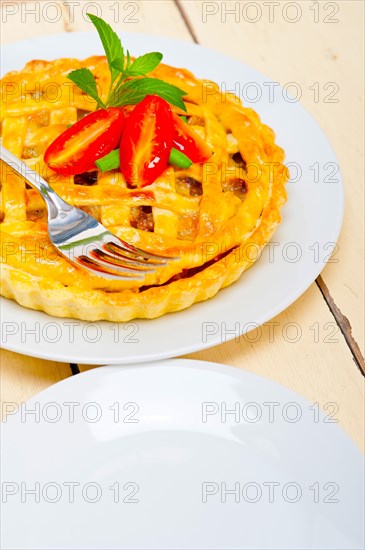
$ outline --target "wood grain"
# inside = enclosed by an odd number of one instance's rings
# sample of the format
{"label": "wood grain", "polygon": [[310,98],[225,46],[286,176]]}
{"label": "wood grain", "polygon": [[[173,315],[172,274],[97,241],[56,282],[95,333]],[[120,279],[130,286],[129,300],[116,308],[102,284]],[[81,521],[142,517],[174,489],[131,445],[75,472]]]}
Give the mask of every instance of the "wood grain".
{"label": "wood grain", "polygon": [[[281,0],[272,13],[272,23],[268,5],[258,2],[250,3],[260,7],[245,10],[245,2],[203,2],[199,0],[177,0],[199,44],[217,49],[256,68],[283,86],[295,82],[303,104],[314,117],[325,132],[337,155],[343,176],[345,188],[345,220],[338,245],[337,262],[327,264],[322,276],[332,298],[341,312],[348,318],[355,341],[364,349],[364,317],[363,313],[364,293],[364,169],[363,155],[359,152],[364,150],[364,48],[359,46],[363,43],[364,2],[353,0],[339,0],[324,9],[325,3],[319,3],[318,13],[312,9],[315,2],[300,2],[299,20],[295,23],[288,22],[296,18],[296,10],[287,9],[288,2]],[[330,176],[323,165],[321,177]],[[206,11],[217,12],[210,16]]]}
{"label": "wood grain", "polygon": [[[338,410],[336,417],[341,425],[360,448],[364,450],[364,417],[363,413],[364,391],[364,381],[352,358],[346,343],[324,300],[320,299],[317,285],[312,285],[301,298],[285,311],[260,328],[238,338],[206,350],[188,355],[191,358],[231,365],[270,379],[292,389],[323,408],[328,403],[334,403]],[[235,329],[235,322],[224,327],[223,323],[217,329],[223,343],[226,339],[226,331]],[[79,365],[81,373],[95,367],[84,365]]]}
{"label": "wood grain", "polygon": [[[256,332],[249,333],[246,338],[241,338],[239,342],[231,341],[207,351],[193,354],[189,357],[223,363],[245,369],[286,386],[313,402],[317,402],[323,410],[328,403],[334,403],[337,410],[336,419],[364,453],[364,379],[354,363],[350,358],[348,348],[334,320],[329,320],[328,310],[326,304],[318,301],[317,288],[313,285],[300,299],[288,309],[269,323],[263,326],[261,339],[255,342]],[[299,334],[301,339],[295,341]],[[254,342],[247,341],[250,337]]]}
{"label": "wood grain", "polygon": [[2,415],[11,409],[11,403],[19,404],[29,399],[44,389],[57,382],[72,375],[69,365],[65,363],[59,363],[47,361],[18,354],[5,350],[1,350],[0,355],[1,364],[0,377],[0,398],[2,405]]}
{"label": "wood grain", "polygon": [[[342,312],[349,318],[355,339],[361,344],[363,324],[361,309],[363,294],[361,277],[363,266],[363,249],[360,233],[363,217],[360,206],[362,193],[360,150],[362,141],[361,133],[361,53],[356,43],[361,36],[362,2],[340,2],[341,21],[335,24],[313,23],[313,13],[307,10],[299,22],[291,25],[278,16],[272,23],[263,17],[255,24],[227,19],[225,23],[213,15],[204,24],[202,16],[202,2],[185,0],[178,5],[171,0],[153,1],[137,2],[138,12],[132,16],[127,9],[115,15],[111,8],[116,2],[99,2],[102,16],[119,30],[165,35],[188,40],[196,40],[205,45],[218,49],[255,67],[281,83],[297,81],[303,90],[302,102],[320,123],[332,141],[342,166],[347,190],[345,223],[340,242],[339,263],[329,265],[322,274],[329,293]],[[323,406],[331,401],[338,404],[337,416],[341,424],[360,448],[363,444],[363,380],[343,335],[337,329],[337,323],[315,283],[296,303],[272,321],[278,325],[264,326],[258,342],[251,341],[255,333],[190,356],[201,359],[229,364],[275,380]],[[2,381],[2,400],[20,402],[71,373],[70,366],[28,358],[8,352],[3,352]],[[3,28],[2,43],[63,31],[92,30],[82,11],[88,2],[82,1],[73,14],[62,1],[63,22],[52,23],[44,20],[36,24],[31,20],[22,23],[20,10]],[[332,80],[340,83],[339,104],[323,102],[323,86]],[[315,82],[319,82],[322,99],[317,103],[313,101],[313,92],[309,88]],[[298,326],[302,334],[297,342],[291,341]],[[127,2],[120,2],[122,11]],[[135,21],[125,22],[126,16]],[[88,366],[80,366],[82,372]]]}
{"label": "wood grain", "polygon": [[[91,12],[103,17],[113,28],[119,32],[133,32],[153,34],[189,39],[189,32],[182,18],[178,9],[172,0],[146,0],[135,2],[119,2],[119,8],[116,9],[116,1],[103,0],[102,2],[94,2],[100,6],[98,10],[94,9],[90,9]],[[80,0],[79,6],[76,6],[72,13],[66,11],[66,27],[68,31],[94,31],[94,27],[86,16],[85,6],[90,3],[85,0]]]}
{"label": "wood grain", "polygon": [[[2,410],[6,409],[6,403],[14,402],[18,404],[32,397],[42,390],[72,374],[70,365],[33,358],[8,351],[1,350],[0,387]],[[26,2],[2,2],[0,7],[1,27],[1,43],[4,44],[32,38],[43,35],[49,35],[65,31],[65,7],[62,1],[52,2],[57,8],[45,7],[45,3],[28,1]]]}
{"label": "wood grain", "polygon": [[1,2],[1,42],[2,44],[15,42],[32,38],[43,35],[49,35],[64,32],[65,28],[64,20],[65,18],[65,6],[61,0],[55,0],[51,2],[33,2],[29,1],[25,2]]}

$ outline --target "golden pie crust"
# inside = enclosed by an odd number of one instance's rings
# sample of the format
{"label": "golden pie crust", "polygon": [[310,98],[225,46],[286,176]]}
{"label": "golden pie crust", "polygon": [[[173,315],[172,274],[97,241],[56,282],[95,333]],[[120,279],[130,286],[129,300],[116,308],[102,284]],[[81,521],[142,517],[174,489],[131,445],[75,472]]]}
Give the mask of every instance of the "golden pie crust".
{"label": "golden pie crust", "polygon": [[233,283],[258,257],[281,219],[280,210],[286,200],[285,184],[288,178],[283,150],[276,145],[273,131],[262,122],[254,110],[244,107],[236,96],[221,92],[215,83],[197,79],[187,70],[161,65],[151,74],[188,92],[185,99],[189,124],[204,140],[214,153],[207,163],[193,165],[187,170],[170,167],[151,185],[140,189],[129,189],[120,171],[66,177],[55,174],[44,164],[43,155],[49,144],[70,125],[97,105],[66,77],[71,70],[86,66],[92,71],[103,93],[109,89],[109,72],[105,57],[94,57],[85,60],[61,59],[54,61],[30,61],[22,71],[9,73],[1,81],[2,144],[43,176],[63,199],[93,215],[115,235],[149,252],[180,258],[164,268],[150,274],[141,282],[108,280],[74,266],[55,251],[48,239],[45,204],[38,191],[30,188],[22,179],[1,166],[1,294],[26,307],[47,312],[52,315],[87,320],[127,321],[136,318],[153,318],[189,307],[194,303],[213,297],[220,289]]}

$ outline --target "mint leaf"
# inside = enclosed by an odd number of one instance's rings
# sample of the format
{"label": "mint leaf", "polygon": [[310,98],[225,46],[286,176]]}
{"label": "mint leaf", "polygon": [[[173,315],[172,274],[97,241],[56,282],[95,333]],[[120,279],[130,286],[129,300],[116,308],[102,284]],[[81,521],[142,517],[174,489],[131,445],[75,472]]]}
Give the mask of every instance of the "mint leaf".
{"label": "mint leaf", "polygon": [[129,71],[131,63],[131,58],[129,50],[127,50],[127,59],[126,66],[125,70],[128,71]]}
{"label": "mint leaf", "polygon": [[145,54],[135,59],[131,65],[130,55],[128,50],[127,52],[127,57],[125,65],[123,60],[117,59],[112,63],[112,67],[117,70],[121,73],[123,73],[123,79],[133,76],[144,76],[155,69],[160,63],[164,55],[158,52],[153,52]]}
{"label": "mint leaf", "polygon": [[94,76],[90,70],[86,68],[82,68],[73,71],[68,74],[67,78],[74,82],[77,86],[91,97],[97,102],[99,106],[105,107],[104,103],[103,103],[98,94],[96,83]]}
{"label": "mint leaf", "polygon": [[163,57],[162,53],[156,52],[151,52],[136,58],[130,67],[128,71],[128,76],[144,76],[155,69],[160,63]]}
{"label": "mint leaf", "polygon": [[90,13],[86,13],[95,27],[98,33],[105,51],[111,74],[111,79],[113,84],[121,70],[112,66],[118,60],[124,63],[124,51],[119,37],[113,30],[108,23],[107,23],[102,19]]}
{"label": "mint leaf", "polygon": [[164,99],[171,104],[176,106],[185,111],[187,110],[182,99],[187,93],[175,86],[158,79],[145,77],[146,78],[131,80],[127,81],[113,91],[113,93],[110,105],[117,107],[130,104],[136,104],[143,100],[148,95],[157,95]]}
{"label": "mint leaf", "polygon": [[124,58],[122,59],[116,59],[112,64],[112,68],[118,71],[118,73],[122,73],[125,71],[124,64]]}

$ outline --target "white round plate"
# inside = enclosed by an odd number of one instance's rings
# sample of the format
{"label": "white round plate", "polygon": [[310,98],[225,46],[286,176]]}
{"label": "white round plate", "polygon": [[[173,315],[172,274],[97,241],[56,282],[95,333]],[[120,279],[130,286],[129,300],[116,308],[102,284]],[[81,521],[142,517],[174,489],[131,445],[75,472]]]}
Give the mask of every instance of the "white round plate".
{"label": "white round plate", "polygon": [[[280,87],[270,87],[271,80],[255,70],[218,52],[192,44],[154,36],[124,33],[123,41],[134,55],[156,50],[164,53],[164,61],[171,65],[187,67],[199,77],[214,80],[227,90],[237,90],[248,105],[257,110],[263,121],[275,130],[278,142],[285,150],[294,181],[288,184],[288,202],[283,211],[283,221],[258,262],[234,284],[209,301],[194,306],[185,311],[167,315],[156,320],[135,322],[117,325],[105,322],[91,324],[68,319],[56,319],[43,313],[26,309],[9,300],[2,300],[2,344],[5,348],[25,354],[60,361],[96,364],[141,362],[181,355],[218,344],[267,321],[287,307],[303,293],[319,274],[335,247],[343,218],[343,190],[336,158],[324,134],[306,110],[297,102],[292,101]],[[31,41],[8,45],[3,48],[3,73],[22,68],[26,61],[36,58],[85,57],[103,52],[96,33],[66,33],[56,36],[36,38]],[[247,101],[261,94],[261,99],[254,103]]]}
{"label": "white round plate", "polygon": [[173,359],[151,364],[101,367],[70,378],[51,387],[23,405],[2,427],[2,547],[8,549],[89,549],[174,549],[327,550],[363,548],[364,472],[361,454],[337,425],[336,408],[328,409],[326,417],[312,404],[288,389],[257,376],[225,366],[195,361]]}

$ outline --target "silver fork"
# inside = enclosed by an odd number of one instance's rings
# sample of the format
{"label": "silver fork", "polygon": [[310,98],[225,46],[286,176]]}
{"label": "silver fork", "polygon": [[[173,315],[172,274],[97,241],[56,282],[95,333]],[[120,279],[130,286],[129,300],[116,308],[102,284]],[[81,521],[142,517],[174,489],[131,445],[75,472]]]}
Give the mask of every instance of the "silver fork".
{"label": "silver fork", "polygon": [[142,279],[149,273],[166,266],[169,261],[178,259],[151,254],[133,246],[115,236],[94,218],[83,211],[65,202],[49,185],[42,177],[0,144],[0,157],[2,161],[39,191],[42,195],[47,206],[48,214],[48,231],[50,239],[57,250],[70,261],[86,270],[98,275],[109,279],[138,280]]}

